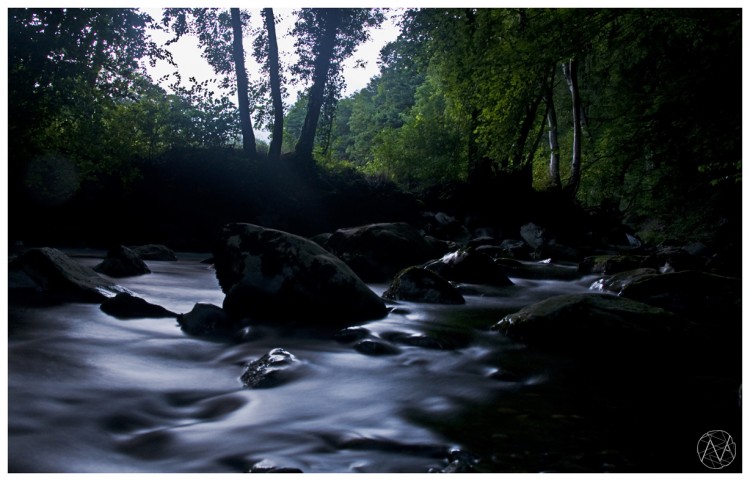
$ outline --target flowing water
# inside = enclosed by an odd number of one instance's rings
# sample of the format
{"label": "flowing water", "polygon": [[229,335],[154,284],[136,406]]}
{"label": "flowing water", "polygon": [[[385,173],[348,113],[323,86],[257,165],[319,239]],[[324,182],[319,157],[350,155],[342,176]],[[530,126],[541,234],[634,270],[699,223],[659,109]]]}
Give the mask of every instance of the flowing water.
{"label": "flowing water", "polygon": [[[483,471],[624,471],[651,468],[662,453],[638,453],[620,434],[629,432],[621,416],[636,396],[618,399],[596,387],[597,382],[575,375],[577,362],[532,350],[488,329],[503,316],[533,302],[561,293],[587,292],[592,278],[575,278],[573,267],[558,267],[573,274],[566,280],[513,279],[515,286],[499,289],[467,285],[465,306],[439,306],[400,302],[385,319],[363,324],[371,338],[388,344],[394,350],[386,355],[366,355],[355,349],[353,343],[334,339],[334,330],[258,328],[246,342],[208,340],[184,335],[173,318],[121,320],[103,313],[96,304],[73,303],[43,307],[10,307],[9,320],[9,468],[11,472],[243,472],[272,468],[294,468],[307,472],[421,472],[460,469]],[[189,312],[197,301],[221,305],[223,298],[213,271],[198,255],[183,254],[179,262],[149,262],[153,274],[115,280],[141,297],[179,313]],[[297,357],[299,366],[284,384],[264,389],[245,389],[239,380],[245,365],[279,346]],[[78,253],[77,259],[88,266],[100,262],[97,256]],[[386,285],[372,285],[373,290],[382,294]],[[686,438],[691,454],[696,439]]]}

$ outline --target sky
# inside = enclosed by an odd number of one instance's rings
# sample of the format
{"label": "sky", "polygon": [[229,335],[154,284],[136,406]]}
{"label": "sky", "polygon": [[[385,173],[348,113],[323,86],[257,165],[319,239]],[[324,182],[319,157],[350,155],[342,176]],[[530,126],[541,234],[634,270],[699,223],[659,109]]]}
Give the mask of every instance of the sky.
{"label": "sky", "polygon": [[[399,32],[395,22],[396,11],[386,20],[380,28],[371,31],[371,39],[359,47],[353,56],[345,62],[344,76],[347,86],[343,96],[348,96],[366,86],[372,77],[379,73],[378,60],[380,49],[388,42],[396,39]],[[182,78],[186,80],[193,75],[199,82],[215,77],[213,70],[201,56],[200,50],[194,37],[184,37],[167,49],[171,51],[181,73]],[[294,39],[289,32],[294,22],[293,10],[290,8],[274,9],[274,14],[282,19],[277,28],[277,38],[281,59],[288,64],[294,62]],[[258,66],[250,54],[253,39],[247,35],[242,39],[246,52],[246,62],[248,73],[251,78],[257,75]],[[150,68],[149,72],[155,80],[175,70],[166,62],[159,62],[155,68]],[[293,104],[297,97],[298,88],[288,84],[289,95],[286,101],[287,105]],[[171,37],[164,32],[153,32],[152,39],[161,44]],[[144,9],[156,20],[161,20],[161,9]],[[251,13],[253,22],[261,22],[260,9],[252,9]],[[354,68],[357,59],[367,63],[365,68]],[[166,88],[166,83],[162,86]]]}

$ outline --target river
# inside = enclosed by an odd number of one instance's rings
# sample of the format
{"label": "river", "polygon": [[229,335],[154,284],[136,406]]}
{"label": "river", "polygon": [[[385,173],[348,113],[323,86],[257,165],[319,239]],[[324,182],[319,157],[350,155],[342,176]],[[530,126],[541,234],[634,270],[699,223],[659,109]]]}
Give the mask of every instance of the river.
{"label": "river", "polygon": [[[695,438],[685,438],[686,454],[674,442],[661,451],[642,450],[636,436],[671,409],[669,401],[649,403],[657,412],[632,413],[633,398],[613,389],[601,389],[596,379],[578,374],[578,362],[528,348],[488,329],[504,315],[538,300],[561,293],[587,292],[593,278],[577,278],[574,266],[556,266],[571,273],[565,280],[512,278],[515,286],[503,288],[465,286],[466,305],[453,307],[399,302],[385,319],[363,324],[372,339],[383,340],[395,350],[387,355],[366,355],[334,337],[335,330],[259,328],[246,342],[223,342],[184,335],[173,318],[121,320],[103,313],[96,304],[71,303],[44,307],[10,307],[8,370],[8,451],[10,472],[242,472],[291,467],[308,473],[406,472],[465,470],[501,472],[673,470],[676,462],[694,454]],[[221,305],[223,296],[211,267],[200,262],[206,255],[181,253],[179,262],[148,261],[152,274],[115,281],[151,302],[178,313],[189,312],[197,301]],[[280,346],[298,358],[300,366],[286,384],[264,389],[244,389],[240,380],[245,364]],[[70,253],[85,265],[94,266],[103,253],[82,251]],[[370,286],[380,295],[386,285]],[[666,419],[670,429],[680,421]]]}

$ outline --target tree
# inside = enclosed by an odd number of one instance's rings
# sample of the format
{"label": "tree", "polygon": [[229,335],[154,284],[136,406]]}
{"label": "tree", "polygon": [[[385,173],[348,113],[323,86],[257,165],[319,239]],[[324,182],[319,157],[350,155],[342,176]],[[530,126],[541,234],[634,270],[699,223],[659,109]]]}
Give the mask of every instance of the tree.
{"label": "tree", "polygon": [[547,104],[548,136],[549,141],[550,157],[548,170],[549,174],[549,179],[552,185],[556,189],[560,189],[562,185],[560,175],[559,154],[560,150],[558,136],[558,124],[553,95],[553,82],[551,82],[545,100]]}
{"label": "tree", "polygon": [[[247,73],[244,64],[244,51],[242,40],[244,26],[249,18],[249,14],[238,9],[222,10],[215,8],[173,8],[164,10],[162,24],[166,27],[170,27],[175,35],[167,44],[174,43],[185,34],[195,35],[202,50],[202,55],[214,69],[216,73],[224,76],[219,83],[219,87],[228,88],[233,92],[237,91],[240,121],[243,140],[243,150],[251,159],[257,156],[255,137],[252,125]],[[178,84],[180,78],[178,73]]]}
{"label": "tree", "polygon": [[147,35],[148,29],[156,26],[151,16],[133,9],[48,8],[44,9],[9,9],[8,31],[9,159],[12,189],[23,184],[21,179],[29,161],[44,152],[50,152],[75,164],[79,176],[84,179],[129,166],[122,164],[122,153],[107,147],[105,140],[103,118],[120,100],[129,98],[146,77],[144,61],[160,59],[170,60],[169,54],[150,41]]}
{"label": "tree", "polygon": [[329,70],[334,52],[337,33],[341,20],[342,12],[338,9],[318,9],[307,11],[314,15],[318,31],[314,38],[315,43],[313,50],[317,52],[314,62],[314,66],[312,78],[312,85],[308,93],[307,112],[300,136],[295,147],[295,153],[303,163],[311,163],[316,130],[323,102],[325,85],[328,81]]}
{"label": "tree", "polygon": [[278,160],[280,156],[283,139],[283,122],[284,116],[280,73],[279,58],[275,27],[275,20],[272,8],[264,8],[263,14],[268,40],[268,68],[270,79],[274,116],[272,136],[272,141],[269,150],[269,160]]}
{"label": "tree", "polygon": [[237,81],[237,92],[244,152],[251,158],[255,157],[257,153],[256,148],[256,144],[250,114],[247,73],[245,68],[243,43],[242,39],[243,35],[243,24],[239,8],[230,8],[233,38],[233,58]]}
{"label": "tree", "polygon": [[573,128],[573,144],[571,166],[571,174],[566,187],[572,196],[575,196],[580,184],[581,174],[581,142],[582,138],[581,115],[581,105],[580,94],[578,86],[578,60],[574,57],[562,65],[563,72],[571,95]]}
{"label": "tree", "polygon": [[295,154],[303,169],[309,170],[314,166],[313,153],[318,123],[328,89],[328,99],[337,99],[342,88],[343,79],[339,76],[343,61],[352,55],[357,46],[370,37],[368,28],[380,25],[384,18],[381,9],[335,9],[318,8],[316,9],[300,9],[293,32],[298,38],[296,45],[301,62],[292,70],[302,81],[312,81],[308,92],[306,116],[300,136],[295,147]]}

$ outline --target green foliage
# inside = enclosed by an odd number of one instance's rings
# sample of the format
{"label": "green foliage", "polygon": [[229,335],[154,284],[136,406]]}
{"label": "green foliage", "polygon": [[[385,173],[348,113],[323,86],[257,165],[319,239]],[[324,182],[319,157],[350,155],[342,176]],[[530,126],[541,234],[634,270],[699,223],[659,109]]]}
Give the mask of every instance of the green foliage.
{"label": "green foliage", "polygon": [[[294,82],[308,86],[285,116],[283,149],[290,153],[305,135],[319,165],[330,171],[347,173],[354,169],[416,191],[455,180],[488,180],[490,186],[501,178],[521,179],[519,172],[533,172],[530,180],[538,191],[559,189],[549,181],[549,148],[546,135],[548,107],[554,102],[557,115],[561,181],[570,177],[573,134],[571,97],[560,64],[576,59],[583,115],[582,176],[576,199],[585,206],[617,205],[623,215],[637,223],[665,226],[662,232],[687,237],[699,230],[717,229],[739,214],[733,204],[741,187],[741,9],[412,9],[403,14],[401,36],[381,50],[380,73],[364,89],[342,100],[342,64],[383,20],[382,9],[300,9],[295,27],[300,62],[289,67]],[[147,29],[159,27],[149,16],[134,9],[9,9],[8,22],[9,166],[12,190],[23,187],[40,192],[39,203],[58,203],[88,181],[104,178],[131,185],[141,176],[141,166],[177,149],[236,147],[240,132],[239,113],[227,96],[214,93],[213,86],[235,87],[230,16],[225,9],[168,9],[162,22],[177,36],[195,34],[219,78],[201,83],[177,76],[170,95],[144,75],[144,62],[171,58],[148,39]],[[271,111],[265,99],[268,90],[267,39],[259,29],[253,49],[265,70],[254,82],[257,121],[269,124]],[[324,39],[331,44],[330,55],[320,55]]]}
{"label": "green foliage", "polygon": [[28,164],[38,164],[37,158],[60,159],[61,165],[72,165],[80,182],[106,177],[119,179],[122,184],[129,185],[139,176],[139,164],[144,160],[154,158],[167,150],[180,147],[219,146],[233,144],[238,135],[236,108],[225,98],[216,97],[203,85],[193,84],[190,90],[184,88],[171,95],[152,83],[143,70],[142,60],[169,58],[168,54],[158,49],[146,37],[147,28],[155,27],[150,17],[134,10],[97,9],[39,9],[35,10],[12,10],[11,15],[13,46],[10,59],[9,88],[11,94],[9,130],[12,134],[11,176],[25,186],[30,177]]}
{"label": "green foliage", "polygon": [[366,165],[363,170],[371,174],[378,172],[410,189],[465,177],[467,157],[464,147],[466,134],[465,120],[452,116],[446,104],[446,99],[439,87],[428,77],[427,81],[416,90],[416,102],[404,119],[403,125],[397,129],[390,127],[385,128],[372,139],[373,160]]}

